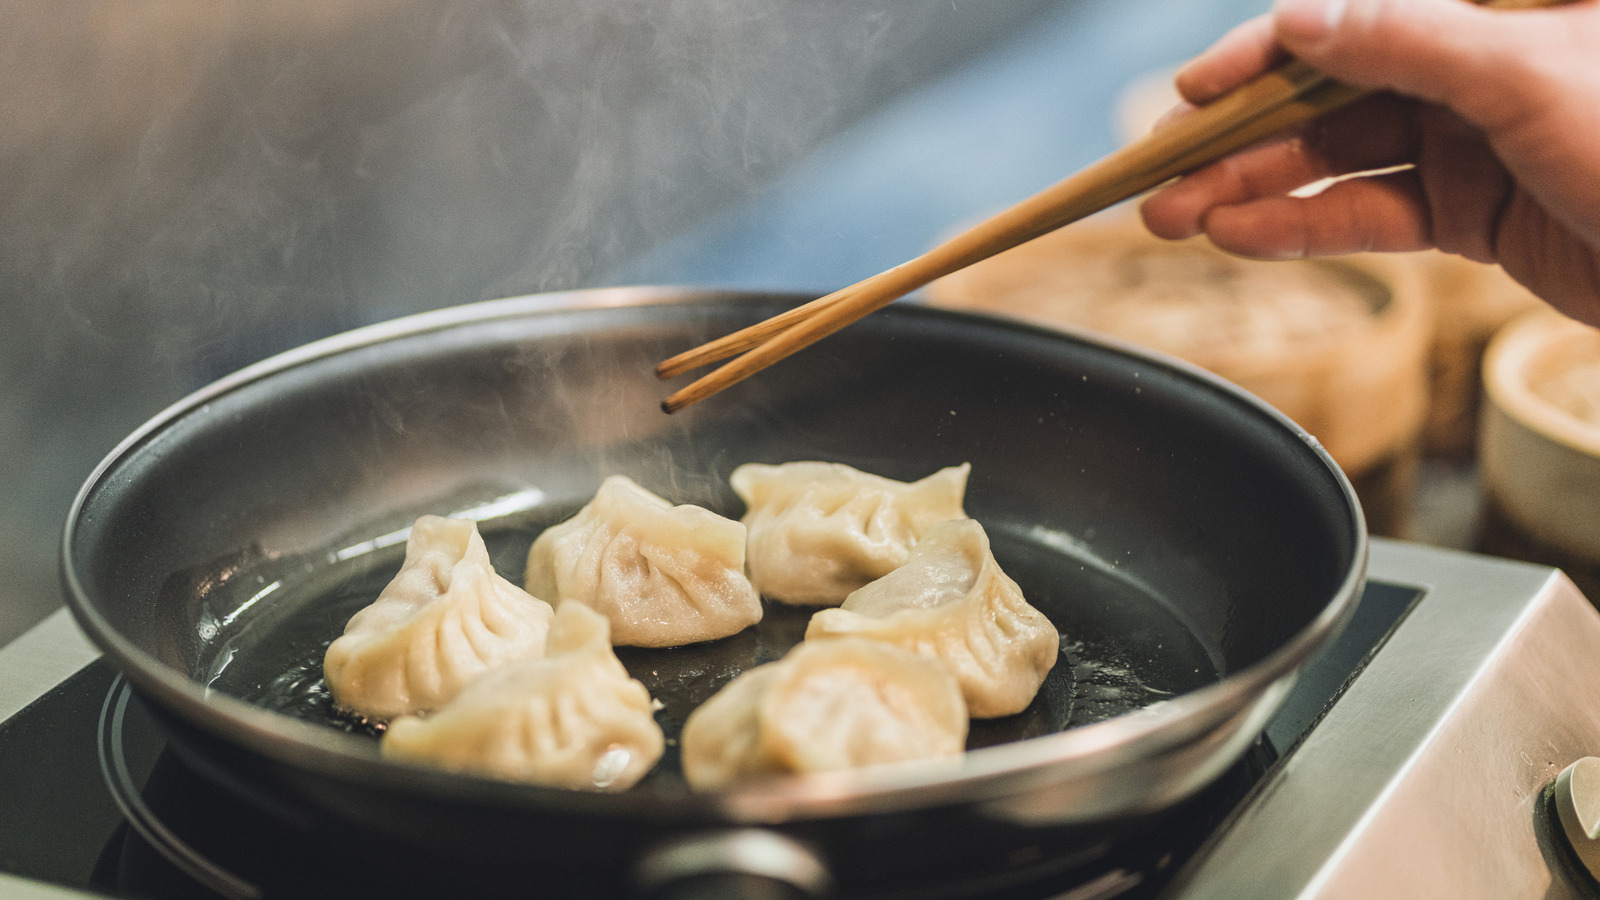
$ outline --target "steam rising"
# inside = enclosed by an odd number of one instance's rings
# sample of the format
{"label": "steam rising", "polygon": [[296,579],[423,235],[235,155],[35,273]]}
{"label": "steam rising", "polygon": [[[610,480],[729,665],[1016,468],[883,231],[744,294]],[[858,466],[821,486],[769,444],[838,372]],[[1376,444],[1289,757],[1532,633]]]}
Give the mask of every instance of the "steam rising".
{"label": "steam rising", "polygon": [[[15,601],[41,614],[55,604],[53,541],[73,491],[98,458],[138,423],[186,391],[266,355],[348,327],[430,308],[509,294],[579,286],[727,201],[754,190],[852,117],[1014,24],[1022,12],[905,0],[599,0],[585,4],[514,0],[277,0],[267,3],[167,0],[127,3],[68,0],[43,6],[12,3],[0,40],[0,230],[0,467],[0,576]],[[16,631],[0,615],[0,641]]]}

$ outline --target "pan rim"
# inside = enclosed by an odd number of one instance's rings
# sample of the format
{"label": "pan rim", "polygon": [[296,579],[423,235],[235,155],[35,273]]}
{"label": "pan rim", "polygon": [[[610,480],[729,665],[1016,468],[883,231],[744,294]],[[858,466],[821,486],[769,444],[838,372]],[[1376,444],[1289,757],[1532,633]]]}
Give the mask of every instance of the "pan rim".
{"label": "pan rim", "polygon": [[602,795],[511,783],[441,771],[379,757],[372,742],[272,712],[210,690],[140,649],[114,629],[91,599],[73,563],[84,508],[114,468],[165,429],[224,394],[318,360],[402,338],[487,322],[578,309],[752,299],[802,301],[809,295],[720,289],[638,286],[523,295],[440,309],[365,326],[279,353],[207,385],[163,409],[116,445],[91,472],[70,505],[60,544],[60,570],[68,606],[80,626],[136,688],[189,725],[281,764],[379,787],[508,809],[577,809],[587,814],[677,821],[767,824],[1003,799],[1041,779],[1053,783],[1105,772],[1116,748],[1160,754],[1210,733],[1250,700],[1287,684],[1304,660],[1331,638],[1351,615],[1365,581],[1369,543],[1363,512],[1349,480],[1318,441],[1286,416],[1240,387],[1186,361],[1098,334],[1036,325],[1000,316],[936,308],[912,301],[917,316],[987,321],[988,325],[1101,347],[1175,373],[1248,408],[1299,439],[1333,479],[1349,512],[1351,561],[1335,591],[1316,616],[1266,656],[1203,687],[1139,711],[1052,734],[968,751],[955,764],[894,767],[776,778],[723,791],[703,793],[663,789]]}

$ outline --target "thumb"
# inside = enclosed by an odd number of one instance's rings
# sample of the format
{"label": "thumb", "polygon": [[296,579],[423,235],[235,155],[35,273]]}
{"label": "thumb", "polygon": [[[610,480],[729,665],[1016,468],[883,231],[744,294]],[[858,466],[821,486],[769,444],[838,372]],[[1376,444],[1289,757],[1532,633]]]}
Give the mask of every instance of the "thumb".
{"label": "thumb", "polygon": [[[1518,10],[1486,9],[1461,0],[1278,0],[1274,10],[1277,38],[1290,52],[1337,79],[1365,87],[1389,90],[1449,107],[1470,122],[1492,133],[1528,112],[1546,92],[1551,54],[1575,49],[1572,32],[1579,23],[1592,34],[1597,24],[1594,3],[1581,4],[1585,9]],[[1569,62],[1585,66],[1593,65],[1581,55]]]}

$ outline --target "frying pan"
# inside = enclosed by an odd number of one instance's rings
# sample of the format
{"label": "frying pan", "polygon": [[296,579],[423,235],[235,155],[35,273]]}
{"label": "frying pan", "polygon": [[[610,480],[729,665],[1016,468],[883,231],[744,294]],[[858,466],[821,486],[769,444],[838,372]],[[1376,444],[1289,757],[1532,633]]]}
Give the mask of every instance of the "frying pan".
{"label": "frying pan", "polygon": [[[931,896],[971,884],[994,885],[1093,849],[1202,791],[1248,749],[1304,662],[1347,618],[1363,584],[1367,546],[1362,514],[1349,483],[1316,441],[1261,401],[1187,364],[1085,336],[906,303],[889,309],[715,398],[672,417],[661,414],[653,362],[802,302],[805,297],[637,288],[527,296],[423,314],[333,337],[252,366],[177,403],[127,438],[91,475],[71,508],[63,539],[63,578],[75,617],[164,723],[187,763],[271,815],[312,829],[358,865],[378,865],[412,887],[571,886],[584,893],[697,889],[707,883],[811,894]],[[398,567],[407,525],[423,512],[477,517],[501,572],[515,580],[532,537],[585,504],[605,475],[623,473],[671,500],[741,514],[726,477],[739,463],[829,459],[904,481],[970,461],[967,511],[987,528],[1000,564],[1063,632],[1062,660],[1024,714],[974,725],[970,751],[957,762],[782,778],[708,795],[684,787],[672,746],[655,774],[625,794],[605,795],[514,785],[385,761],[371,736],[331,713],[319,669],[322,649]],[[803,632],[805,612],[772,606],[762,625],[725,640],[674,650],[621,650],[624,661],[664,705],[659,717],[671,739],[689,710],[742,668],[777,656]]]}

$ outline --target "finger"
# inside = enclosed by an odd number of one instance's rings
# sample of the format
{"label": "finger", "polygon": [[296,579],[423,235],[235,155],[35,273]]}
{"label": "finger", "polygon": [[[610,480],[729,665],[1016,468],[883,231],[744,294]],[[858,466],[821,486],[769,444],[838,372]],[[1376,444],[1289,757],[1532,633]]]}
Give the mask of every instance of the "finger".
{"label": "finger", "polygon": [[1284,53],[1278,44],[1271,16],[1262,15],[1233,28],[1201,55],[1182,67],[1176,74],[1174,82],[1181,97],[1193,105],[1205,105],[1283,60]]}
{"label": "finger", "polygon": [[[1526,116],[1530,105],[1541,105],[1550,92],[1553,58],[1579,66],[1592,66],[1593,40],[1600,25],[1600,4],[1589,2],[1562,9],[1536,10],[1496,10],[1457,0],[1279,0],[1274,18],[1276,39],[1290,52],[1332,76],[1362,86],[1395,91],[1454,108],[1475,125],[1491,131],[1504,122]],[[1588,38],[1573,39],[1578,29],[1589,31]]]}
{"label": "finger", "polygon": [[1288,193],[1322,179],[1410,163],[1415,157],[1416,136],[1411,120],[1412,104],[1392,96],[1377,97],[1288,135],[1248,149],[1188,175],[1145,201],[1141,211],[1151,232],[1173,240],[1192,236],[1202,231],[1204,215],[1214,206],[1231,205]]}
{"label": "finger", "polygon": [[1347,180],[1309,198],[1269,197],[1237,205],[1215,207],[1204,215],[1204,232],[1220,248],[1239,255],[1268,259],[1286,259],[1375,251],[1388,252],[1418,250],[1430,246],[1428,217],[1421,189],[1414,172]]}
{"label": "finger", "polygon": [[1199,108],[1189,102],[1180,102],[1162,114],[1152,123],[1151,132],[1157,132],[1193,113]]}
{"label": "finger", "polygon": [[1496,226],[1514,187],[1514,181],[1481,132],[1440,107],[1425,107],[1418,113],[1421,120],[1417,167],[1430,216],[1432,241],[1439,249],[1484,263],[1496,260]]}
{"label": "finger", "polygon": [[1302,141],[1295,135],[1242,151],[1190,174],[1146,199],[1140,207],[1147,228],[1161,238],[1184,239],[1201,233],[1207,213],[1219,206],[1235,205],[1282,194],[1326,176],[1317,159],[1306,155]]}
{"label": "finger", "polygon": [[1571,229],[1599,245],[1600,179],[1593,178],[1593,147],[1600,138],[1600,71],[1594,63],[1594,47],[1600,44],[1600,2],[1588,0],[1550,9],[1518,10],[1483,9],[1460,0],[1279,0],[1276,21],[1279,39],[1296,54],[1332,75],[1357,84],[1389,89],[1434,101],[1457,112],[1463,120],[1481,129],[1515,178]]}
{"label": "finger", "polygon": [[1344,175],[1415,162],[1420,142],[1419,105],[1416,101],[1390,94],[1379,94],[1307,124],[1301,130],[1302,152],[1318,160],[1317,167],[1325,175]]}
{"label": "finger", "polygon": [[1525,236],[1522,240],[1501,239],[1500,261],[1508,274],[1573,318],[1600,327],[1600,253],[1594,246],[1576,238],[1565,226],[1551,218],[1540,203],[1518,190],[1508,202],[1504,218],[1506,235],[1517,234]]}

